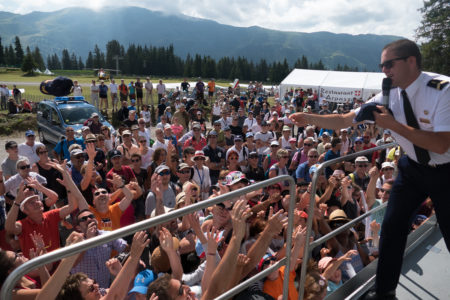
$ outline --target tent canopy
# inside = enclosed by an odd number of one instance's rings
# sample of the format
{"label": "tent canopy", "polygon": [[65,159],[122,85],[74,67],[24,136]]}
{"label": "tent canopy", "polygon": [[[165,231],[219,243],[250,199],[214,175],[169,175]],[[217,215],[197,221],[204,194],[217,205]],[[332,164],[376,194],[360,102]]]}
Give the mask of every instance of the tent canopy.
{"label": "tent canopy", "polygon": [[381,86],[382,80],[385,76],[385,73],[357,72],[349,72],[322,70],[295,69],[280,83],[280,97],[283,97],[286,92],[291,88],[311,88],[317,90],[320,98],[329,102],[338,102],[342,103],[355,98],[360,98],[367,100],[373,93],[377,93],[381,91]]}

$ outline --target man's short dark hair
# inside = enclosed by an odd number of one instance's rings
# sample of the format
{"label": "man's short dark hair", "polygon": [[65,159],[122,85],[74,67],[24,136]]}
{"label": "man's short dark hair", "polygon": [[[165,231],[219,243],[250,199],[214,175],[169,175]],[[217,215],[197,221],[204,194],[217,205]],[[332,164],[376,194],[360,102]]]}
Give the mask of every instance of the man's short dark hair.
{"label": "man's short dark hair", "polygon": [[166,274],[152,282],[148,287],[147,292],[147,299],[151,299],[150,298],[153,293],[157,296],[159,300],[173,300],[169,293],[170,288],[170,284],[171,276],[172,275]]}
{"label": "man's short dark hair", "polygon": [[17,146],[17,142],[13,141],[9,141],[5,143],[5,150],[7,150],[15,146]]}
{"label": "man's short dark hair", "polygon": [[413,56],[416,58],[416,62],[418,69],[421,69],[422,65],[421,60],[422,62],[422,57],[420,51],[420,50],[416,43],[407,39],[401,39],[390,43],[386,45],[383,49],[384,50],[388,49],[393,51],[397,57],[406,57]]}
{"label": "man's short dark hair", "polygon": [[331,144],[332,148],[336,147],[340,142],[341,144],[341,139],[339,137],[335,137],[331,140]]}

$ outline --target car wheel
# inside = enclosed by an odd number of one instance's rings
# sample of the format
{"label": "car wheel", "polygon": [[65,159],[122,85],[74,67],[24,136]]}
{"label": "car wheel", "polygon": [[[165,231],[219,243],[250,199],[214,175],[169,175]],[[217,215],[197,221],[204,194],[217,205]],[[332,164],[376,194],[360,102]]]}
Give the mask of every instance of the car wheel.
{"label": "car wheel", "polygon": [[47,144],[48,142],[45,138],[44,134],[42,130],[38,129],[38,133],[40,142],[44,144]]}

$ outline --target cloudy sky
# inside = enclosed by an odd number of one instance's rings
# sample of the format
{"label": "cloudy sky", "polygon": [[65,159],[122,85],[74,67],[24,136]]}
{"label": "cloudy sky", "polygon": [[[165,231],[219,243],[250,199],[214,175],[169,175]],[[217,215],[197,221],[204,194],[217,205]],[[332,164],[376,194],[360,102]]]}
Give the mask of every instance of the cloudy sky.
{"label": "cloudy sky", "polygon": [[16,13],[24,14],[34,11],[51,11],[73,6],[88,7],[99,10],[103,7],[124,5],[144,7],[148,9],[214,20],[223,24],[246,27],[255,25],[267,28],[288,31],[312,32],[321,31],[328,31],[336,33],[364,34],[368,33],[396,35],[413,39],[415,29],[420,25],[421,15],[417,10],[423,6],[423,0],[316,0],[256,0],[252,1],[232,0],[132,0],[125,1],[118,0],[10,0],[0,2],[0,10]]}

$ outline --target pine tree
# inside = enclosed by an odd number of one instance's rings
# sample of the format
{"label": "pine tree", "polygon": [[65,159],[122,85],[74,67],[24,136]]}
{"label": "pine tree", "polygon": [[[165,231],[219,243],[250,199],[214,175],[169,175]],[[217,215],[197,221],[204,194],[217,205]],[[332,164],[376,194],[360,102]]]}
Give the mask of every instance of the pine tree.
{"label": "pine tree", "polygon": [[91,51],[89,51],[88,55],[88,59],[87,57],[85,67],[89,69],[92,69],[94,64],[93,60],[93,56]]}
{"label": "pine tree", "polygon": [[5,65],[5,57],[4,50],[1,40],[1,36],[0,39],[0,65]]}
{"label": "pine tree", "polygon": [[22,67],[21,65],[21,70],[27,74],[27,75],[31,75],[34,74],[34,71],[33,71],[37,66],[36,62],[35,62],[31,53],[30,51],[29,53],[27,53],[23,60]]}
{"label": "pine tree", "polygon": [[16,36],[15,39],[15,61],[14,65],[19,66],[21,66],[24,58],[24,52],[22,48],[20,40],[18,36]]}
{"label": "pine tree", "polygon": [[40,70],[45,70],[45,65],[44,60],[40,52],[40,51],[39,47],[36,46],[32,54],[34,60],[37,66]]}
{"label": "pine tree", "polygon": [[62,69],[65,70],[71,70],[72,68],[71,61],[69,53],[67,49],[63,49],[62,54],[61,62],[62,64]]}

